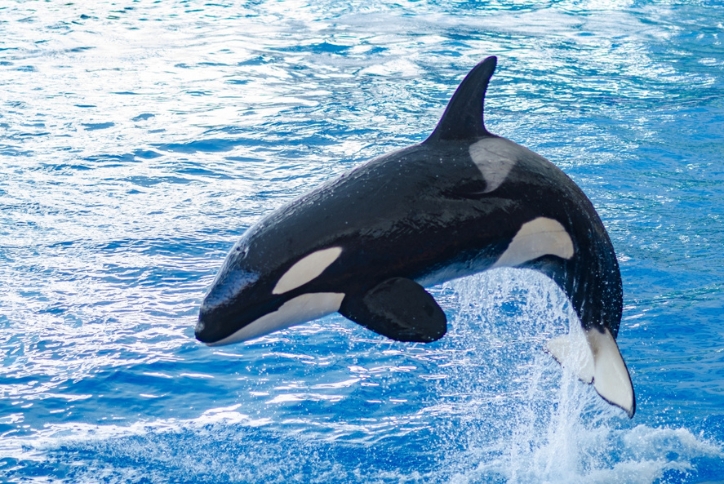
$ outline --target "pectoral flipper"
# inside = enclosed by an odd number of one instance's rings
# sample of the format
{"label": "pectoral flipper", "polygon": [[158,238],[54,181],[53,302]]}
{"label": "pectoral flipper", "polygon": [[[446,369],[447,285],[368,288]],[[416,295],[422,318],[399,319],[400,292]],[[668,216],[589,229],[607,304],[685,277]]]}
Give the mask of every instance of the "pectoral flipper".
{"label": "pectoral flipper", "polygon": [[377,333],[398,341],[413,342],[432,342],[440,338],[446,333],[447,325],[446,316],[435,300],[422,286],[408,278],[389,278],[363,294],[347,294],[339,311],[345,317]]}

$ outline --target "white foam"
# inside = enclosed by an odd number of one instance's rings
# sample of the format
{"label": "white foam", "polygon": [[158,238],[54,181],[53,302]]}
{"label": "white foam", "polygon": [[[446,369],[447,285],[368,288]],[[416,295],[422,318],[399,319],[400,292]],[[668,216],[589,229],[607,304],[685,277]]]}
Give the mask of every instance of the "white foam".
{"label": "white foam", "polygon": [[[448,464],[454,469],[448,481],[456,484],[504,480],[511,483],[545,482],[556,483],[607,483],[611,482],[652,483],[671,470],[688,470],[698,458],[724,458],[724,453],[720,444],[708,441],[684,428],[658,428],[628,420],[625,414],[601,399],[592,386],[578,380],[579,369],[562,368],[544,349],[547,340],[569,332],[569,325],[580,324],[563,292],[545,276],[530,270],[501,269],[451,283],[458,299],[454,304],[462,309],[451,323],[453,328],[447,335],[467,340],[465,346],[475,348],[465,368],[456,375],[460,383],[458,390],[471,394],[468,406],[476,425],[458,429],[459,434],[466,435],[465,451]],[[507,305],[515,305],[515,311],[506,311]],[[501,379],[501,383],[495,387],[495,378]],[[503,403],[496,404],[495,393]]]}
{"label": "white foam", "polygon": [[[431,289],[450,314],[450,333],[437,346],[391,343],[379,338],[364,339],[333,335],[339,330],[366,337],[366,331],[337,319],[319,326],[339,326],[332,331],[309,333],[310,341],[291,349],[288,342],[266,343],[262,353],[241,346],[239,351],[254,361],[253,369],[269,363],[266,353],[282,359],[285,372],[265,383],[269,375],[249,374],[229,399],[242,403],[198,412],[194,419],[166,418],[104,424],[51,424],[24,438],[8,436],[0,441],[0,455],[20,460],[42,462],[48,467],[71,456],[80,464],[72,468],[74,482],[137,481],[165,482],[178,476],[188,480],[215,482],[224,479],[240,482],[310,481],[309,468],[314,468],[314,482],[442,482],[463,483],[496,482],[605,483],[610,482],[653,483],[668,471],[695,469],[702,460],[724,460],[721,444],[710,442],[686,428],[658,427],[643,423],[639,415],[631,422],[622,412],[601,400],[592,386],[581,383],[573,372],[561,367],[543,350],[548,339],[566,333],[576,317],[562,292],[547,278],[532,271],[500,269]],[[391,470],[366,456],[358,464],[343,457],[364,448],[402,459],[408,454],[399,445],[417,446],[422,442],[435,444],[429,455],[440,456],[433,469],[413,470],[401,463],[400,470]],[[425,374],[425,365],[430,375],[442,375],[417,407],[412,393],[399,390]],[[367,391],[362,384],[383,384],[372,389],[363,412],[351,395]],[[315,362],[329,378],[323,381],[316,369],[296,374],[290,362],[298,360],[301,368]],[[335,419],[327,412],[299,412],[307,404],[333,409]],[[328,338],[329,345],[311,352],[311,339]],[[349,353],[357,359],[350,364]]]}

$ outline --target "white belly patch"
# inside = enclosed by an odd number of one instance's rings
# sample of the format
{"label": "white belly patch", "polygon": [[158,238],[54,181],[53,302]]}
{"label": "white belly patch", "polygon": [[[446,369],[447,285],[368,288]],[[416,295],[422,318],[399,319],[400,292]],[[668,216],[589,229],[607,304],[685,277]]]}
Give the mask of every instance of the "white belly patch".
{"label": "white belly patch", "polygon": [[289,327],[323,317],[338,310],[345,296],[343,293],[311,293],[298,296],[286,302],[277,310],[261,317],[229,336],[216,342],[207,345],[211,346],[219,346],[247,340],[261,336]]}
{"label": "white belly patch", "polygon": [[550,218],[540,217],[522,225],[520,229],[504,252],[492,267],[514,267],[545,255],[553,255],[569,260],[574,254],[574,248],[570,236],[560,222]]}

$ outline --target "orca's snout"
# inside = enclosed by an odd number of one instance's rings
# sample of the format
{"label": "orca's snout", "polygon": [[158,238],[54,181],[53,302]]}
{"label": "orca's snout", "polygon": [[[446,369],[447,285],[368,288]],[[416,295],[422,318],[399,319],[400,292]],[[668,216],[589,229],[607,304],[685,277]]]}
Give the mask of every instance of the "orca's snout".
{"label": "orca's snout", "polygon": [[212,344],[222,340],[238,330],[241,324],[240,312],[248,305],[243,303],[249,298],[248,291],[252,289],[255,283],[259,278],[257,274],[242,269],[226,267],[220,272],[202,302],[195,330],[196,339],[206,344]]}
{"label": "orca's snout", "polygon": [[211,344],[221,339],[217,333],[219,332],[214,328],[218,328],[218,325],[214,325],[212,315],[210,311],[202,306],[198,318],[195,328],[195,336],[197,340],[206,344]]}
{"label": "orca's snout", "polygon": [[228,344],[223,341],[250,322],[249,320],[254,318],[254,308],[249,308],[241,302],[237,302],[228,306],[214,307],[214,308],[202,305],[195,328],[195,336],[197,340],[205,344],[209,345]]}

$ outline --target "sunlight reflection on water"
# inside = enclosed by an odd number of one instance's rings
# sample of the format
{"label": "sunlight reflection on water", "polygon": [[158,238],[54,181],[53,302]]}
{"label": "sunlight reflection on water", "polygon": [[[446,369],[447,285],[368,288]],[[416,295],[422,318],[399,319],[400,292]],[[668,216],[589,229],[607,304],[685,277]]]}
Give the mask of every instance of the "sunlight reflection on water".
{"label": "sunlight reflection on water", "polygon": [[[13,3],[0,7],[0,201],[3,217],[0,227],[0,356],[0,469],[12,477],[74,482],[190,479],[200,482],[354,481],[359,482],[581,482],[697,482],[723,473],[720,442],[724,441],[721,334],[716,328],[721,307],[721,140],[724,135],[721,30],[716,7],[561,2],[531,6],[467,2],[312,2],[285,0],[197,6],[186,3]],[[259,216],[367,159],[423,139],[431,131],[461,75],[488,53],[501,56],[487,103],[489,128],[548,156],[582,186],[599,210],[620,256],[627,297],[620,342],[640,397],[639,414],[630,423],[541,351],[548,337],[566,331],[570,309],[551,283],[530,273],[500,271],[434,288],[452,324],[445,339],[430,346],[393,344],[336,316],[221,350],[199,346],[192,338],[199,303],[228,249]]]}

